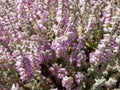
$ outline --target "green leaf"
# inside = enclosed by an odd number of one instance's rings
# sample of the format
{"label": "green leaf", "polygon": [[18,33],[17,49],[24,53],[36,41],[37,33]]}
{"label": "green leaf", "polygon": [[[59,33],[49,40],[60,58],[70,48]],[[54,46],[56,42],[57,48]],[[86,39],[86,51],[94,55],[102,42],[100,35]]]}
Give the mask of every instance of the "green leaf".
{"label": "green leaf", "polygon": [[72,49],[72,47],[70,45],[68,48],[68,53],[71,53]]}
{"label": "green leaf", "polygon": [[96,45],[95,45],[90,42],[86,42],[85,45],[90,48],[94,50],[96,50]]}
{"label": "green leaf", "polygon": [[82,27],[79,25],[77,28],[78,37],[79,36],[83,35],[82,34]]}
{"label": "green leaf", "polygon": [[111,28],[113,26],[109,23],[107,23],[107,28]]}

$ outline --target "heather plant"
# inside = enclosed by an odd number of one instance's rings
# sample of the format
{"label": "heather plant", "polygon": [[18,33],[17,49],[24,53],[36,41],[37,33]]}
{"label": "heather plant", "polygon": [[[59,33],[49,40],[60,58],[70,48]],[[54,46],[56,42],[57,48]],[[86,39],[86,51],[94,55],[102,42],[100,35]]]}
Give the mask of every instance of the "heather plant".
{"label": "heather plant", "polygon": [[120,0],[1,0],[0,3],[0,88],[3,90],[113,90],[120,89],[120,27]]}

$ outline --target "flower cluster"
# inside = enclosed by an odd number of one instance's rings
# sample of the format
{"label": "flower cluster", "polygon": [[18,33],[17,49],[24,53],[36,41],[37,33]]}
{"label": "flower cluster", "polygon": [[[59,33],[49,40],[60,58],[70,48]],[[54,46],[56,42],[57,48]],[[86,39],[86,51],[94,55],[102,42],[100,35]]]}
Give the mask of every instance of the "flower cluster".
{"label": "flower cluster", "polygon": [[[1,86],[7,89],[26,90],[88,90],[102,90],[119,88],[120,82],[120,75],[119,77],[120,69],[120,56],[119,58],[120,52],[120,4],[119,0],[11,0],[2,0],[0,3],[0,77],[1,75],[0,82]],[[111,67],[115,65],[115,68]]]}

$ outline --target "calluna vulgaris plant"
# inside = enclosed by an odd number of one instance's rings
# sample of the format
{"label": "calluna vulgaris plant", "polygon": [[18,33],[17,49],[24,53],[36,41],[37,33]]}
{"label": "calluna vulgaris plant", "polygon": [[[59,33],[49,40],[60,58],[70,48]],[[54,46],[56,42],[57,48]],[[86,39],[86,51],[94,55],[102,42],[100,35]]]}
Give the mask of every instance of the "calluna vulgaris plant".
{"label": "calluna vulgaris plant", "polygon": [[120,89],[120,0],[0,0],[0,86],[1,90],[113,90]]}

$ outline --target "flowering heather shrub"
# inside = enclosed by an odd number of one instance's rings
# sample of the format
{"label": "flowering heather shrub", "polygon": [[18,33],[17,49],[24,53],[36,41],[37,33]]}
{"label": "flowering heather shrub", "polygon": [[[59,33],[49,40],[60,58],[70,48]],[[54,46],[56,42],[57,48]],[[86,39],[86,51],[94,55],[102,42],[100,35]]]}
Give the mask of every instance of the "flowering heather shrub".
{"label": "flowering heather shrub", "polygon": [[1,90],[111,90],[120,89],[120,0],[0,0],[0,86]]}

